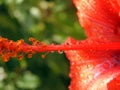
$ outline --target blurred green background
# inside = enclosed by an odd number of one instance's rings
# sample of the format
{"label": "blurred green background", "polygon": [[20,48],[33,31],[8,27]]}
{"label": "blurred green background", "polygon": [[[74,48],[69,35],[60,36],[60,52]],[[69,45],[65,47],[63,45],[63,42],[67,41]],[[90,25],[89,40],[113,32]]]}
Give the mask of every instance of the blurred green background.
{"label": "blurred green background", "polygon": [[[70,36],[74,37],[76,39],[84,39],[85,35],[83,31],[78,22],[78,20],[76,14],[76,10],[71,0],[0,0],[0,35],[15,41],[20,39],[24,39],[27,43],[29,43],[28,39],[30,38],[28,37],[33,37],[48,44],[53,43],[59,44],[64,43],[65,40]],[[17,58],[12,58],[9,62],[5,63],[1,60],[0,61],[0,90],[68,90],[68,85],[70,84],[69,71],[69,62],[63,52],[59,53],[55,52],[53,53],[43,53],[47,55],[46,56],[45,59],[41,58],[41,53],[35,55],[30,59],[29,59],[25,56],[22,61],[18,61]]]}

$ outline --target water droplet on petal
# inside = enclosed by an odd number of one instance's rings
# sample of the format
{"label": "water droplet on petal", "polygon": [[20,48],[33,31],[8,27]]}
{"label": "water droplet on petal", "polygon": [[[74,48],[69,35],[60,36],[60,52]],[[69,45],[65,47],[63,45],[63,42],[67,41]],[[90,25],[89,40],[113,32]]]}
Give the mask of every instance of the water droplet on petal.
{"label": "water droplet on petal", "polygon": [[75,65],[75,62],[72,62],[71,65]]}
{"label": "water droplet on petal", "polygon": [[87,66],[89,70],[92,70],[94,68],[93,65],[89,64]]}
{"label": "water droplet on petal", "polygon": [[85,76],[83,75],[85,74],[80,74],[81,77]]}
{"label": "water droplet on petal", "polygon": [[90,74],[86,77],[90,80],[94,79],[93,78],[93,74]]}

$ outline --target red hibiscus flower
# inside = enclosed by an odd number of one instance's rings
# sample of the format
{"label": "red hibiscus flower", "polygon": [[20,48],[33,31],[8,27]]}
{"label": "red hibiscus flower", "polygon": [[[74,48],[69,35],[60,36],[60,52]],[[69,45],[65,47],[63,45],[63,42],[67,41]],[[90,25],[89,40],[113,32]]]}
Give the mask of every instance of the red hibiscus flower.
{"label": "red hibiscus flower", "polygon": [[[81,41],[82,45],[84,43],[93,43],[93,47],[95,42],[96,44],[97,42],[96,46],[95,44],[96,50],[91,48],[92,49],[81,50],[77,50],[65,51],[66,54],[70,61],[71,66],[70,69],[71,69],[70,74],[71,80],[71,84],[69,88],[71,90],[119,90],[120,88],[120,79],[118,79],[120,74],[120,50],[111,50],[105,46],[106,50],[103,50],[103,47],[99,48],[99,50],[97,50],[97,46],[98,47],[102,46],[102,43],[106,43],[106,45],[112,45],[108,43],[113,43],[120,42],[120,1],[118,0],[74,0],[74,3],[77,9],[77,13],[80,23],[85,30],[88,37],[88,39],[84,41]],[[71,45],[77,44],[79,42],[80,45],[80,41],[70,39],[66,42],[69,43]]]}
{"label": "red hibiscus flower", "polygon": [[78,41],[71,38],[68,39],[65,43],[61,45],[57,45],[51,44],[52,45],[47,45],[32,38],[30,38],[31,43],[32,41],[32,46],[24,42],[24,40],[20,40],[16,42],[0,37],[0,54],[1,54],[4,61],[8,61],[10,59],[9,58],[18,56],[18,60],[22,58],[24,54],[28,54],[28,57],[31,58],[33,54],[38,52],[53,51],[64,50],[66,55],[70,62],[70,73],[71,83],[69,87],[70,90],[119,90],[120,86],[120,1],[118,0],[74,0],[74,3],[77,9],[77,13],[80,23],[85,30],[86,33],[88,38],[86,40],[82,41]]}

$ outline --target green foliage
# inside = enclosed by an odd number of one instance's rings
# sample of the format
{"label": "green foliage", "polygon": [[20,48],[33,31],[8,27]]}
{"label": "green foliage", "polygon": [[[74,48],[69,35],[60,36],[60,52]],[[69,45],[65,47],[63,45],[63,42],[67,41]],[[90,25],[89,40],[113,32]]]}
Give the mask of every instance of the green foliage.
{"label": "green foliage", "polygon": [[[20,39],[24,39],[25,41],[29,43],[28,40],[29,37],[33,37],[41,41],[48,43],[55,43],[59,44],[64,42],[69,36],[71,36],[77,39],[81,39],[85,38],[83,31],[78,22],[76,14],[76,10],[74,6],[70,0],[0,0],[0,35],[16,41],[16,40]],[[46,53],[38,54],[34,55],[30,60],[26,57],[23,58],[23,60],[19,61],[15,58],[6,63],[2,62],[2,59],[0,62],[0,90],[67,90],[70,80],[68,76],[69,72],[69,62],[66,58],[64,54],[65,53],[59,54],[55,52],[53,53]],[[42,54],[46,54],[46,56],[44,59],[40,57]]]}

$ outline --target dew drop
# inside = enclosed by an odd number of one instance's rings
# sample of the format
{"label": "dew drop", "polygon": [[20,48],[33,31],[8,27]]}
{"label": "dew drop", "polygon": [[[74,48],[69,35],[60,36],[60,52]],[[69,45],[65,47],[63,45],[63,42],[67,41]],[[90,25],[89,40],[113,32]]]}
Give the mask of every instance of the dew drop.
{"label": "dew drop", "polygon": [[75,65],[75,62],[72,62],[71,65]]}
{"label": "dew drop", "polygon": [[85,74],[80,74],[81,77],[85,76],[83,75]]}
{"label": "dew drop", "polygon": [[94,68],[93,65],[89,64],[87,66],[89,70],[92,70]]}
{"label": "dew drop", "polygon": [[47,55],[43,54],[40,56],[44,59],[46,56]]}
{"label": "dew drop", "polygon": [[59,50],[58,53],[60,54],[64,54],[62,53],[64,52]]}
{"label": "dew drop", "polygon": [[94,79],[93,78],[93,74],[90,74],[86,77],[90,80]]}
{"label": "dew drop", "polygon": [[88,82],[86,81],[88,80],[84,79],[81,81],[85,84]]}

